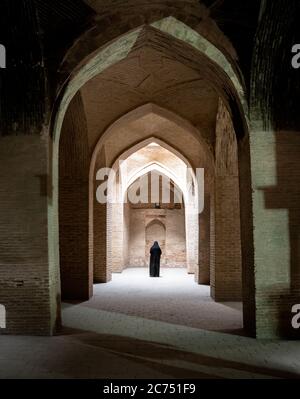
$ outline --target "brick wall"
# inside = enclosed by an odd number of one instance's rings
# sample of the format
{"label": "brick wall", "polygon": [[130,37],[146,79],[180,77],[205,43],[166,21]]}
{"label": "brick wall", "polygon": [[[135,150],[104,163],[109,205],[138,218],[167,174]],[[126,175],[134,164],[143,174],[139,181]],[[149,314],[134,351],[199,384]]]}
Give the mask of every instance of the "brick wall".
{"label": "brick wall", "polygon": [[59,213],[60,257],[61,285],[63,299],[88,299],[92,294],[92,278],[89,267],[89,232],[88,228],[89,214],[89,152],[87,138],[87,130],[85,116],[80,94],[78,94],[73,100],[68,109],[63,125],[60,140],[59,163]]}
{"label": "brick wall", "polygon": [[[161,245],[164,252],[161,265],[167,267],[186,267],[185,225],[184,218],[184,210],[174,209],[175,210],[159,209],[130,209],[130,243],[129,252],[130,250],[129,266],[142,267],[148,266],[149,262],[149,252],[150,246],[150,241],[158,240]],[[149,227],[152,223],[153,230],[150,231]],[[149,242],[147,242],[148,248],[146,244],[147,237]],[[165,244],[161,243],[165,240]],[[162,227],[158,226],[159,223]]]}
{"label": "brick wall", "polygon": [[215,265],[216,261],[215,240],[215,194],[214,189],[211,194],[210,203],[210,279],[211,295],[213,299],[215,296],[215,289],[216,273],[216,269]]}
{"label": "brick wall", "polygon": [[240,227],[240,207],[239,190],[238,157],[237,144],[235,132],[232,124],[230,115],[224,105],[220,100],[216,124],[216,162],[215,193],[214,204],[215,208],[214,217],[215,225],[214,229],[215,241],[215,261],[214,263],[215,271],[211,279],[213,287],[212,293],[214,298],[218,301],[242,300],[242,292],[241,250]]}
{"label": "brick wall", "polygon": [[39,136],[21,136],[4,137],[0,139],[0,248],[0,303],[6,307],[7,315],[7,330],[0,329],[0,333],[18,334],[47,335],[51,334],[56,315],[51,315],[50,306],[50,291],[48,258],[47,201],[47,139]]}
{"label": "brick wall", "polygon": [[167,210],[166,217],[166,267],[186,267],[186,241],[185,218],[185,209],[175,210]]}
{"label": "brick wall", "polygon": [[124,221],[123,240],[123,257],[124,267],[126,268],[129,264],[129,253],[130,233],[130,207],[129,203],[125,203],[124,206]]}
{"label": "brick wall", "polygon": [[122,272],[125,266],[124,257],[124,205],[119,203],[114,203],[109,205],[109,211],[111,219],[111,223],[108,227],[108,238],[111,249],[111,255],[109,261],[112,272],[118,273]]}
{"label": "brick wall", "polygon": [[[156,241],[159,243],[162,253],[160,262],[161,266],[166,266],[167,262],[166,253],[166,218],[161,218],[156,219],[149,221],[151,222],[146,221],[145,242],[144,244],[145,248],[145,264],[147,264],[147,260],[149,261],[150,250],[154,242]],[[146,220],[148,215],[146,214]],[[152,219],[152,215],[149,217]]]}
{"label": "brick wall", "polygon": [[256,323],[255,314],[256,310],[255,297],[254,254],[253,231],[252,193],[251,169],[249,136],[246,137],[238,142],[239,168],[240,194],[240,205],[241,227],[241,240],[242,262],[242,276],[243,298],[243,321],[244,327],[248,334],[255,337],[256,331]]}
{"label": "brick wall", "polygon": [[240,236],[239,203],[238,182],[238,177],[224,177],[220,178],[217,175],[215,185],[216,189],[215,206],[215,288],[214,297],[216,301],[238,301],[242,299],[241,251]]}
{"label": "brick wall", "polygon": [[251,147],[253,188],[254,238],[256,301],[256,317],[257,337],[261,338],[272,337],[281,337],[300,338],[299,331],[292,329],[291,324],[292,315],[290,310],[294,304],[300,303],[300,254],[299,250],[300,224],[300,175],[298,166],[300,157],[300,139],[299,132],[289,131],[257,131],[253,130],[251,134]]}
{"label": "brick wall", "polygon": [[110,214],[107,210],[107,204],[99,204],[96,198],[96,192],[98,185],[103,182],[96,182],[96,175],[98,170],[106,166],[106,160],[105,149],[103,146],[99,152],[96,161],[94,173],[94,187],[93,198],[89,199],[93,202],[93,211],[91,208],[92,215],[91,215],[93,226],[93,243],[91,251],[91,256],[93,260],[94,283],[105,283],[111,280],[111,266],[108,262],[108,253],[112,253],[107,240],[107,229],[110,224]]}
{"label": "brick wall", "polygon": [[204,208],[203,212],[199,216],[199,266],[196,270],[195,277],[195,281],[200,284],[209,285],[210,283],[210,195],[206,194],[204,198]]}

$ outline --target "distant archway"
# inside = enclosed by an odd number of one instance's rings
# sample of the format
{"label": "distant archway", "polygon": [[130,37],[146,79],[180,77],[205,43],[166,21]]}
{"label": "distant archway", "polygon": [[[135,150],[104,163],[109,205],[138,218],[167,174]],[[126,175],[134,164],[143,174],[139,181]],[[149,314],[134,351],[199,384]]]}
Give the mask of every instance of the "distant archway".
{"label": "distant archway", "polygon": [[[108,197],[112,198],[112,203],[107,204],[107,227],[101,234],[107,234],[107,266],[95,258],[94,268],[96,275],[104,275],[104,271],[98,272],[97,269],[107,267],[110,272],[121,272],[128,263],[128,249],[126,220],[129,210],[127,200],[127,192],[136,182],[154,172],[163,178],[164,185],[173,182],[172,195],[165,195],[165,200],[181,204],[181,210],[178,214],[178,226],[172,230],[181,230],[184,234],[174,233],[175,244],[170,243],[168,248],[172,247],[175,254],[177,242],[179,256],[173,255],[170,249],[168,267],[173,260],[173,266],[187,266],[188,273],[194,273],[198,263],[198,213],[197,209],[199,192],[205,187],[198,188],[198,182],[188,160],[183,161],[177,157],[177,152],[160,140],[150,138],[132,147],[131,151],[125,151],[113,164],[112,180],[108,187]],[[139,165],[135,162],[133,171],[128,170],[126,165],[134,155],[138,157],[141,150],[152,148],[155,142],[155,155],[157,156],[159,147],[163,153],[165,158],[168,153],[172,160],[169,166],[166,159],[161,163],[157,161]],[[131,263],[140,265],[145,263],[139,250],[139,255]],[[97,218],[97,210],[99,206],[95,203],[95,214],[94,218],[95,226],[98,225]],[[156,202],[160,200],[153,200],[152,193],[147,201]],[[174,217],[169,218],[171,223],[176,223]],[[143,239],[136,246],[144,245]],[[175,164],[178,170],[171,171]],[[147,180],[145,186],[148,191]],[[146,234],[140,230],[140,234]],[[144,222],[139,220],[139,224]],[[171,241],[171,235],[168,236]],[[110,176],[107,181],[111,180]],[[190,186],[194,187],[193,191]]]}
{"label": "distant archway", "polygon": [[145,259],[147,260],[149,258],[149,254],[152,244],[153,246],[154,240],[158,242],[160,246],[162,251],[161,262],[161,266],[164,266],[166,263],[166,226],[160,220],[156,219],[153,220],[147,224],[145,234]]}

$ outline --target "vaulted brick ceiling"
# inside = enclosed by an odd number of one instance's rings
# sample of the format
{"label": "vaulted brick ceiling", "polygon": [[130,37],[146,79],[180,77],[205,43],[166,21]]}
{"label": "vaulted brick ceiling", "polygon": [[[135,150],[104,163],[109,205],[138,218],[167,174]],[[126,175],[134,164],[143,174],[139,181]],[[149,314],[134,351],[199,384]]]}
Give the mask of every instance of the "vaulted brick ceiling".
{"label": "vaulted brick ceiling", "polygon": [[[152,18],[156,19],[175,14],[182,20],[196,26],[199,22],[198,16],[202,14],[202,22],[211,12],[212,21],[206,24],[206,30],[213,24],[219,25],[219,31],[223,30],[232,43],[232,49],[236,48],[240,66],[250,68],[250,59],[253,46],[253,38],[257,23],[259,0],[244,2],[236,0],[214,1],[180,0],[165,1],[157,0],[118,0],[113,2],[109,0],[54,0],[50,1],[42,0],[1,0],[0,5],[0,40],[9,49],[8,66],[7,70],[1,74],[0,89],[0,134],[37,133],[41,131],[47,107],[51,107],[59,89],[59,85],[66,79],[67,75],[60,76],[60,66],[67,51],[84,32],[91,31],[95,33],[104,29],[120,26],[120,15],[118,8],[125,19],[123,26],[124,32],[131,29],[130,23],[126,23],[126,17],[135,11],[138,18],[144,14],[138,11],[138,6],[145,5],[154,10]],[[107,15],[113,16],[113,21],[106,19]],[[247,78],[246,69],[242,71]]]}
{"label": "vaulted brick ceiling", "polygon": [[114,121],[138,106],[151,102],[168,109],[188,120],[201,131],[203,138],[209,142],[213,140],[218,102],[218,95],[208,81],[196,71],[185,66],[175,59],[167,57],[151,48],[145,48],[132,53],[129,58],[108,69],[85,85],[81,91],[85,107],[89,131],[89,139],[91,147],[95,144],[99,135]]}
{"label": "vaulted brick ceiling", "polygon": [[[68,77],[68,71],[64,75],[60,68],[66,53],[84,32],[91,32],[92,36],[105,31],[104,39],[112,28],[122,26],[123,33],[133,28],[128,21],[120,25],[120,16],[117,11],[119,7],[124,17],[136,9],[137,24],[143,20],[143,13],[139,12],[138,5],[146,5],[155,11],[152,17],[157,19],[174,14],[181,20],[193,26],[204,25],[204,30],[211,33],[215,29],[223,34],[223,40],[220,44],[222,51],[229,51],[231,55],[235,55],[237,64],[240,69],[250,96],[250,76],[251,66],[255,67],[254,75],[252,69],[252,80],[259,79],[266,72],[269,76],[262,82],[258,82],[255,94],[265,102],[267,108],[271,105],[275,110],[272,115],[280,126],[288,124],[293,127],[299,123],[298,101],[299,79],[291,87],[287,87],[287,81],[294,77],[295,71],[290,68],[290,52],[291,44],[299,42],[299,31],[296,17],[300,4],[297,0],[284,1],[268,2],[269,23],[264,25],[265,32],[260,35],[266,39],[260,41],[256,56],[263,60],[257,65],[258,61],[252,59],[256,32],[260,15],[260,0],[164,0],[117,0],[113,2],[108,0],[1,0],[0,5],[0,41],[9,49],[8,68],[1,74],[0,89],[0,135],[4,134],[39,133],[42,128],[47,110],[51,109],[61,85]],[[287,88],[294,92],[282,106],[280,101]],[[270,56],[262,58],[262,54],[270,54],[271,51],[278,62],[269,65]],[[280,36],[284,39],[276,41],[276,46],[270,45],[271,41]],[[197,21],[198,12],[202,13],[202,19]],[[264,110],[264,114],[268,114],[268,108]],[[106,17],[111,14],[112,20]],[[217,39],[214,33],[212,40]],[[294,117],[286,117],[292,113]]]}

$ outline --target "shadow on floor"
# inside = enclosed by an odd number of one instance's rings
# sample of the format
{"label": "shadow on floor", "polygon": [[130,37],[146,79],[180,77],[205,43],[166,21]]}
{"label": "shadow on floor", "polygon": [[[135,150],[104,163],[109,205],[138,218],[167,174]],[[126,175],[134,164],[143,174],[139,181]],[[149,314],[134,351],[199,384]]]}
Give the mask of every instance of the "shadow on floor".
{"label": "shadow on floor", "polygon": [[[137,317],[140,319],[159,322],[165,322],[169,324],[180,325],[185,327],[189,327],[199,329],[206,331],[216,332],[233,335],[246,337],[250,335],[240,326],[232,329],[232,322],[227,322],[226,317],[224,318],[222,324],[217,314],[212,316],[207,313],[203,313],[201,317],[194,319],[181,312],[180,314],[174,309],[170,310],[167,312],[159,312],[147,311],[147,309],[139,309],[129,310],[126,305],[126,302],[123,303],[123,307],[116,310],[112,310],[112,303],[106,304],[99,302],[94,304],[91,300],[87,302],[77,301],[64,301],[63,305],[66,307],[70,307],[78,305],[85,306],[89,308],[111,313],[112,314]],[[239,310],[237,304],[218,303],[234,310]],[[242,325],[242,323],[236,323]]]}
{"label": "shadow on floor", "polygon": [[[260,374],[262,378],[268,377],[275,378],[300,379],[300,374],[295,373],[283,370],[246,364],[241,362],[227,360],[217,357],[202,355],[184,351],[173,346],[169,345],[113,335],[98,334],[77,329],[64,328],[62,334],[67,336],[77,344],[79,343],[90,346],[95,350],[104,350],[114,355],[139,365],[149,368],[156,372],[160,372],[174,378],[221,378],[218,369],[228,370],[226,376],[230,370],[242,372],[252,374]],[[216,374],[197,371],[197,367],[206,367],[216,369]],[[167,364],[171,361],[174,365]],[[189,364],[189,368],[183,366]],[[150,374],[148,378],[152,378]]]}

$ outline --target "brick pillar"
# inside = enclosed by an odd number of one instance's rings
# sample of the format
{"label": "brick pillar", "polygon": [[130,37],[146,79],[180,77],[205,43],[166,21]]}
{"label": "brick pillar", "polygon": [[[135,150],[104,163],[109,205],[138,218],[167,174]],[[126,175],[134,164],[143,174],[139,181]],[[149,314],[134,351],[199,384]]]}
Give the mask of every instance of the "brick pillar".
{"label": "brick pillar", "polygon": [[94,283],[105,283],[111,280],[111,274],[107,267],[107,240],[106,236],[107,232],[107,204],[100,204],[95,201],[94,210],[93,217],[94,215],[94,241],[93,250],[94,272]]}
{"label": "brick pillar", "polygon": [[112,252],[111,263],[112,272],[117,273],[121,273],[124,268],[124,254],[123,250],[124,240],[124,205],[121,203],[114,203],[111,207],[111,213],[112,221],[111,230],[111,234],[109,238],[111,242],[110,244],[112,248],[111,249]]}
{"label": "brick pillar", "polygon": [[[291,47],[296,42],[296,26],[299,13],[299,1],[287,1],[264,1],[253,53],[250,101],[250,118],[251,122],[250,137],[254,240],[254,261],[256,325],[256,334],[258,338],[300,338],[300,329],[292,329],[292,305],[300,303],[300,172],[299,164],[300,156],[300,123],[299,104],[300,74],[291,65]],[[274,36],[281,37],[274,46]]]}
{"label": "brick pillar", "polygon": [[99,153],[96,160],[95,166],[93,187],[94,185],[94,191],[92,200],[93,202],[93,213],[92,217],[93,231],[93,247],[91,253],[93,263],[94,279],[94,283],[105,283],[111,280],[111,270],[108,265],[108,245],[107,241],[108,227],[108,208],[109,204],[104,204],[98,203],[96,196],[97,186],[103,182],[96,181],[96,175],[98,170],[106,166],[105,152],[103,147]]}
{"label": "brick pillar", "polygon": [[76,299],[85,300],[90,298],[92,294],[92,276],[90,272],[89,266],[89,163],[90,163],[86,120],[83,105],[79,93],[73,99],[67,111],[62,128],[59,147],[59,238],[60,260],[62,298],[67,299]]}
{"label": "brick pillar", "polygon": [[193,205],[189,206],[187,203],[185,208],[186,226],[186,242],[187,264],[187,272],[194,275],[198,268],[198,257],[199,259],[198,250],[198,242],[199,232],[198,219],[199,215],[195,213]]}
{"label": "brick pillar", "polygon": [[130,232],[130,206],[128,202],[124,204],[124,222],[123,241],[123,262],[124,260],[123,268],[125,268],[129,266],[129,252]]}
{"label": "brick pillar", "polygon": [[[48,257],[48,234],[47,211],[48,204],[47,187],[47,139],[37,135],[8,136],[0,138],[0,262],[0,303],[6,307],[6,329],[0,329],[0,334],[52,335],[57,316],[56,310],[60,303],[58,276],[51,273]],[[53,297],[53,308],[51,301]]]}
{"label": "brick pillar", "polygon": [[239,166],[240,196],[241,235],[242,267],[243,306],[243,323],[245,331],[252,336],[256,336],[256,323],[255,314],[256,310],[255,299],[254,263],[253,225],[251,175],[249,135],[238,142]]}
{"label": "brick pillar", "polygon": [[250,135],[253,195],[254,240],[255,272],[256,331],[257,338],[277,338],[281,337],[300,338],[300,331],[292,328],[291,322],[292,318],[291,307],[300,302],[300,258],[299,253],[300,237],[300,174],[299,170],[300,148],[300,139],[299,132],[287,131],[257,130],[253,122],[253,129]]}
{"label": "brick pillar", "polygon": [[211,192],[210,203],[210,277],[211,297],[215,299],[215,197],[214,188]]}
{"label": "brick pillar", "polygon": [[199,284],[203,284],[208,285],[210,284],[210,194],[205,194],[204,204],[204,208],[203,212],[199,216],[199,263],[198,272],[196,275],[196,280]]}
{"label": "brick pillar", "polygon": [[212,295],[216,301],[240,301],[242,298],[241,245],[240,222],[239,172],[238,169],[238,151],[236,135],[230,114],[220,99],[216,123],[216,139],[215,152],[216,162],[215,173],[213,211],[214,225],[212,234],[214,234],[214,257],[213,268],[211,277]]}
{"label": "brick pillar", "polygon": [[239,181],[238,176],[216,176],[215,183],[215,264],[214,299],[218,301],[238,301],[242,300],[242,286],[241,263],[240,219],[239,194]]}

